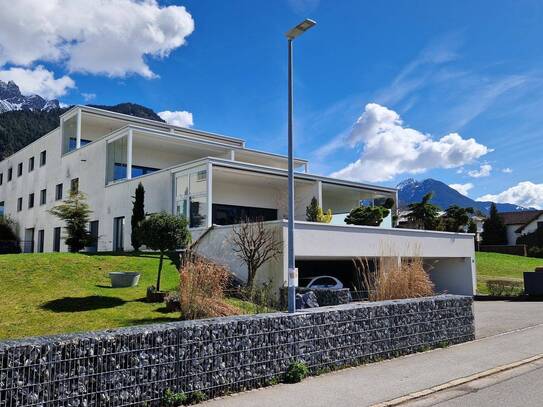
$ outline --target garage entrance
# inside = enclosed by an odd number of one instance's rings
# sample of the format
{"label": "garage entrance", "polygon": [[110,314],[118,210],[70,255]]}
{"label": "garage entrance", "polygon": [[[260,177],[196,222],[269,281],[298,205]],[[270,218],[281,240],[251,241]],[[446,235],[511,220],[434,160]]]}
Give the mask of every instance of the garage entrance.
{"label": "garage entrance", "polygon": [[[359,290],[362,282],[356,267],[352,259],[296,259],[296,267],[298,268],[299,278],[299,287],[305,287],[310,282],[312,278],[320,276],[331,276],[336,278],[342,282],[344,288],[349,288],[352,290]],[[370,271],[374,269],[374,262],[369,260]]]}

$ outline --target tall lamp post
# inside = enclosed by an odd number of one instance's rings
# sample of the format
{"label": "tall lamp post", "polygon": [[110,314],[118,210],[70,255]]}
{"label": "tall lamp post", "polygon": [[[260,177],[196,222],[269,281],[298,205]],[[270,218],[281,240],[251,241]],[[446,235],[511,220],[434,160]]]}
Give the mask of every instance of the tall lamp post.
{"label": "tall lamp post", "polygon": [[297,270],[295,266],[294,241],[294,187],[293,164],[293,73],[292,46],[293,40],[314,26],[316,22],[310,19],[306,19],[287,32],[286,35],[288,42],[288,312],[293,314],[296,310],[296,306],[295,302],[297,279]]}

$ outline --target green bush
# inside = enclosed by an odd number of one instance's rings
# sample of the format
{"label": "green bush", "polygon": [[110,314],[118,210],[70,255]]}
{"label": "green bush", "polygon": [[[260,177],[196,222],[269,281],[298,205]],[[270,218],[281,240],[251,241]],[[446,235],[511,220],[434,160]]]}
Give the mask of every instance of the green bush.
{"label": "green bush", "polygon": [[207,400],[207,395],[203,392],[198,390],[193,392],[189,394],[187,402],[187,404],[193,405],[191,404],[197,404]]}
{"label": "green bush", "polygon": [[309,369],[305,362],[297,361],[291,364],[288,368],[285,374],[285,383],[297,383],[307,377],[309,373]]}
{"label": "green bush", "polygon": [[383,219],[389,215],[390,210],[384,207],[380,206],[361,206],[354,209],[349,213],[345,219],[345,223],[350,224],[356,225],[373,226],[378,226],[382,223]]}
{"label": "green bush", "polygon": [[529,247],[528,249],[528,253],[529,257],[542,258],[543,258],[543,247],[539,247],[533,246],[535,247]]}
{"label": "green bush", "polygon": [[493,296],[516,296],[522,294],[524,290],[524,286],[522,281],[502,279],[496,279],[494,280],[488,280],[486,283],[489,293]]}
{"label": "green bush", "polygon": [[154,213],[141,222],[139,228],[141,243],[151,250],[156,250],[160,252],[160,256],[157,279],[156,290],[160,292],[160,280],[164,256],[173,251],[184,248],[190,243],[191,239],[187,221],[184,217],[171,214],[164,211],[159,213]]}
{"label": "green bush", "polygon": [[163,401],[163,405],[166,407],[176,407],[184,405],[187,403],[188,399],[187,395],[183,392],[176,393],[174,392],[170,389],[166,389],[164,393],[162,401]]}

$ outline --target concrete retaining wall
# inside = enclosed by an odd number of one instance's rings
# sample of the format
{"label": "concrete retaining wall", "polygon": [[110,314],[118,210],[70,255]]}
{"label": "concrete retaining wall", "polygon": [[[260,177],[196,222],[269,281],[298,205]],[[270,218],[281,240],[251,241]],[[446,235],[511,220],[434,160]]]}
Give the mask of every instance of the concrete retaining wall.
{"label": "concrete retaining wall", "polygon": [[259,387],[282,375],[294,360],[306,361],[313,372],[327,368],[354,365],[414,352],[438,346],[463,342],[474,339],[474,322],[471,297],[445,295],[427,298],[367,303],[357,303],[309,310],[294,314],[276,313],[181,322],[125,328],[101,332],[76,334],[0,342],[0,406],[108,406],[159,405],[165,389],[190,392],[200,389],[212,397],[229,392]]}

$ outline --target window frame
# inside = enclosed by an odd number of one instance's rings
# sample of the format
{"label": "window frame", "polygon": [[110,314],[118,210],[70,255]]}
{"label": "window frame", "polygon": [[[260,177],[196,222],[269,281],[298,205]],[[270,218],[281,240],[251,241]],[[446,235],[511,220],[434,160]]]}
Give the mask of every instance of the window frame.
{"label": "window frame", "polygon": [[48,151],[44,150],[40,152],[40,167],[42,167],[46,165],[47,159],[47,152]]}
{"label": "window frame", "polygon": [[46,204],[47,200],[47,188],[40,190],[40,206],[42,206]]}

